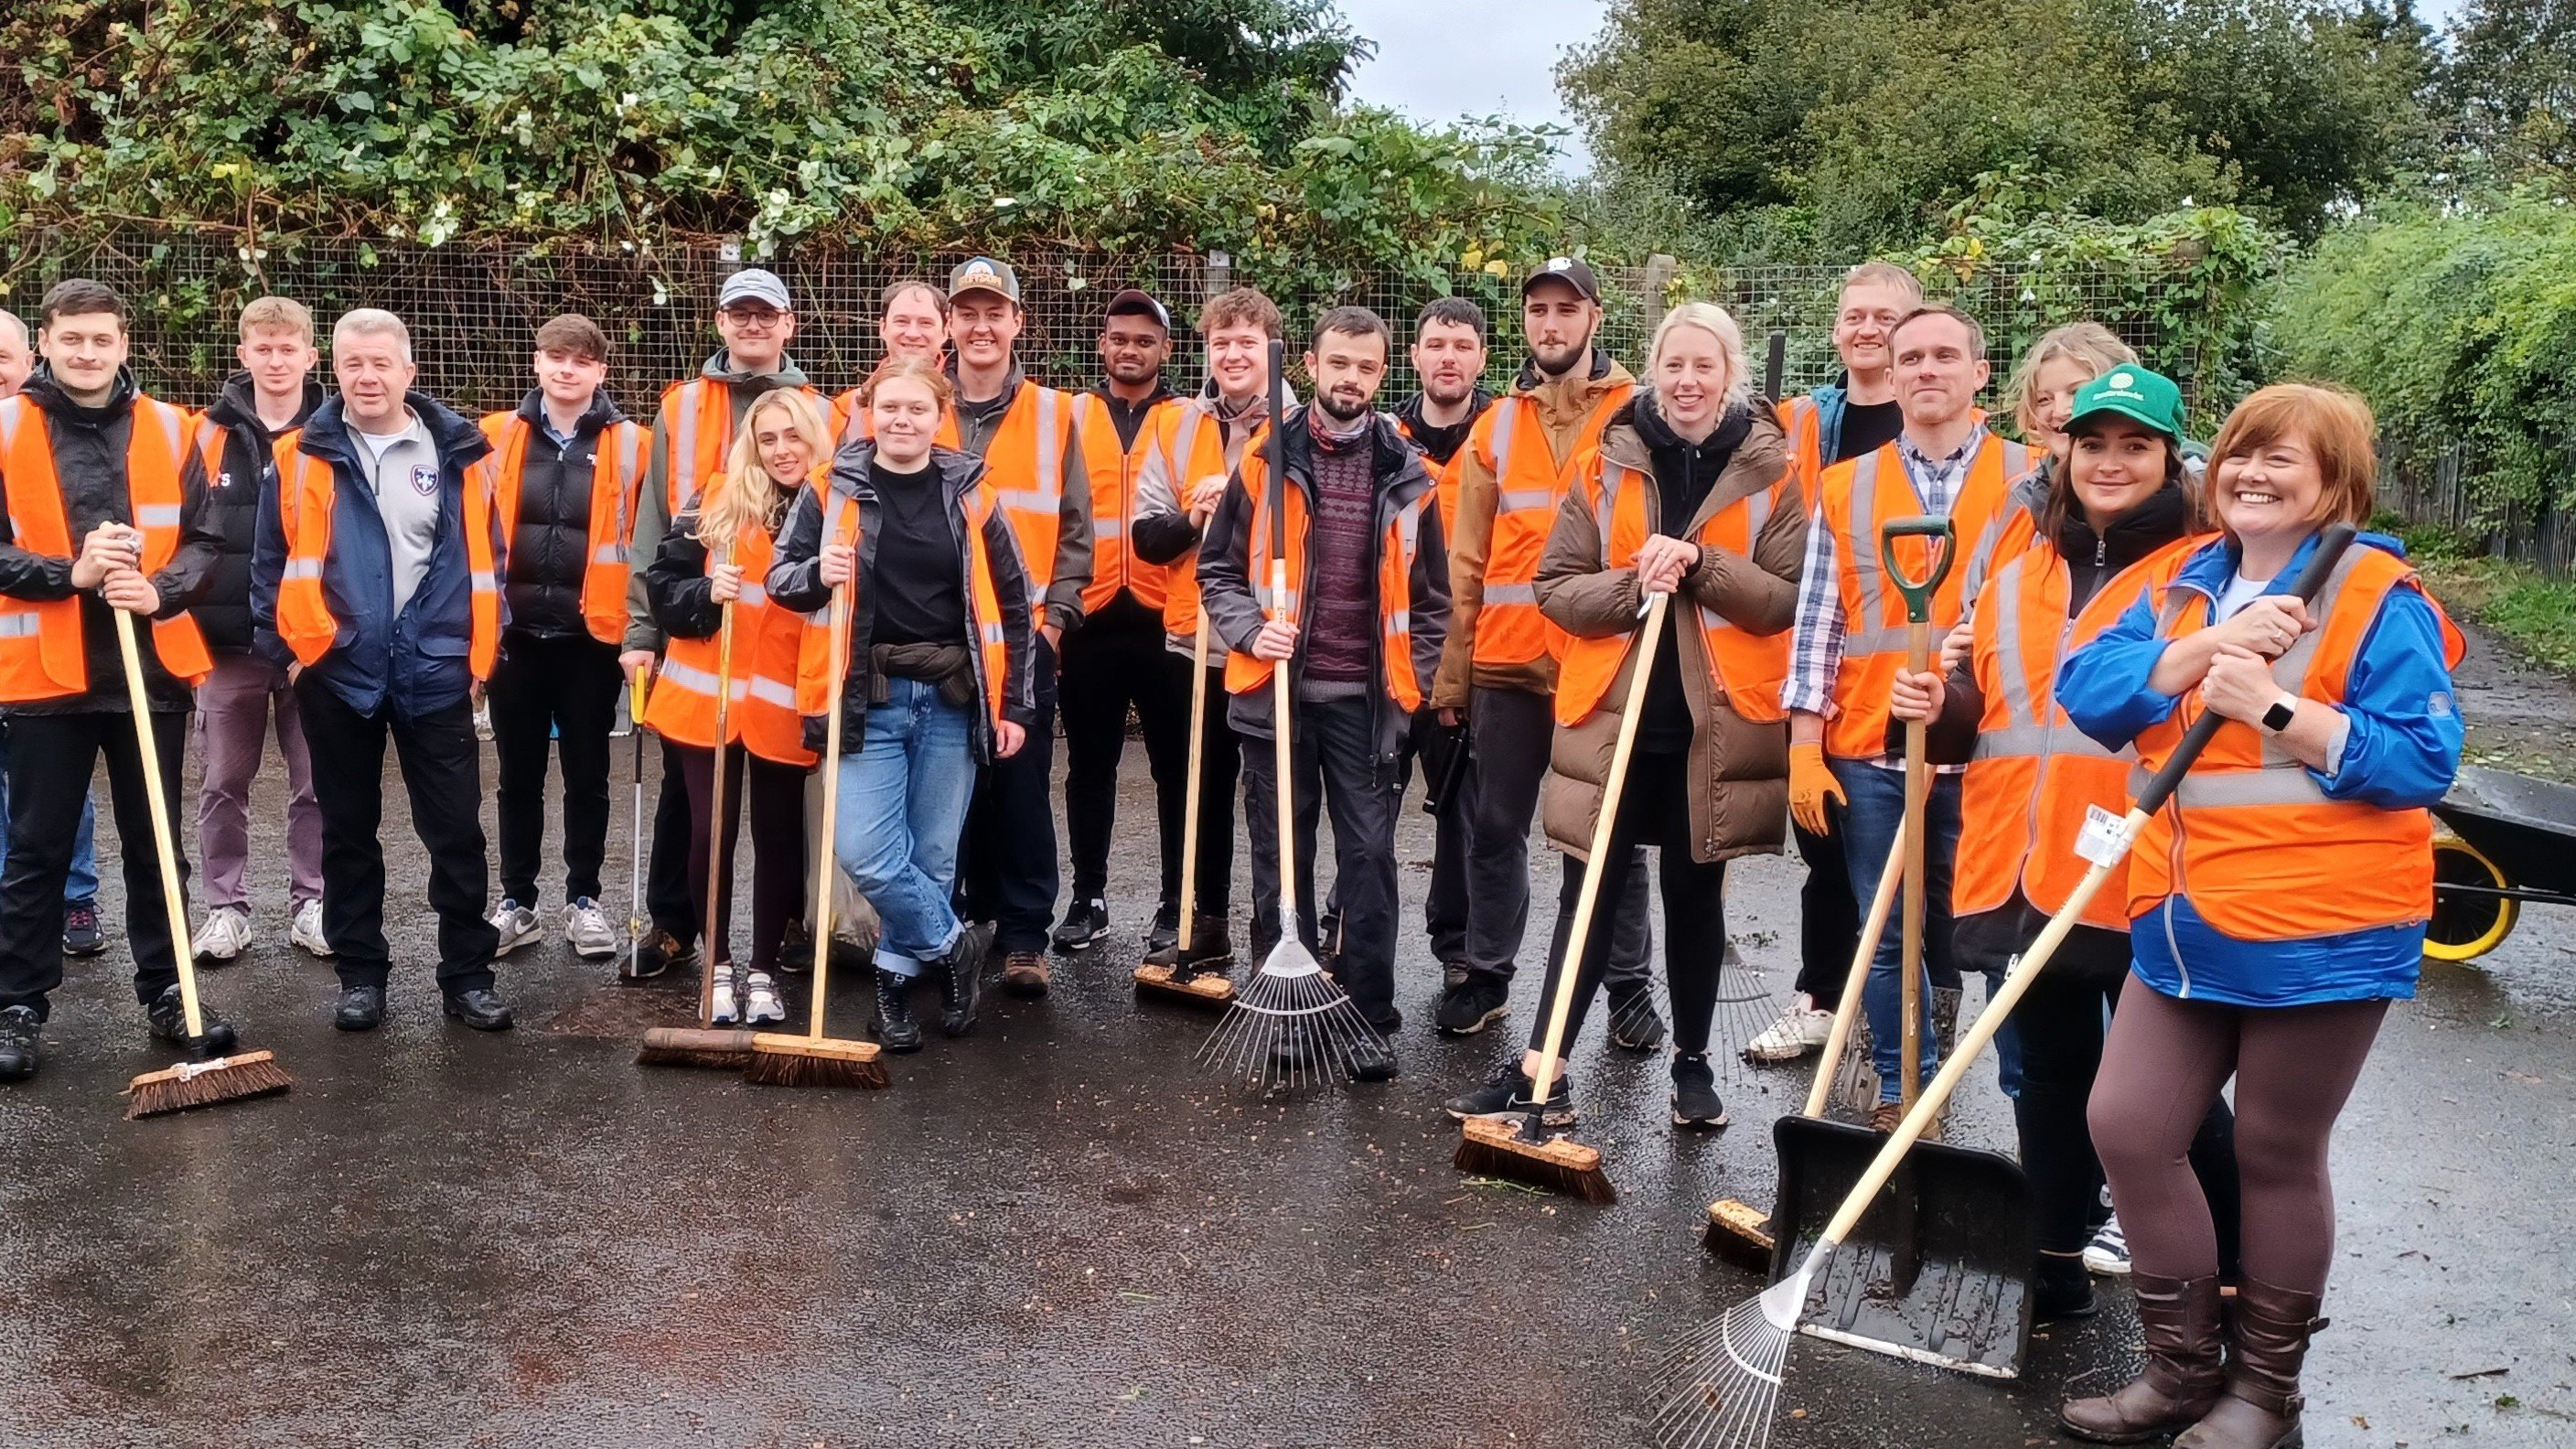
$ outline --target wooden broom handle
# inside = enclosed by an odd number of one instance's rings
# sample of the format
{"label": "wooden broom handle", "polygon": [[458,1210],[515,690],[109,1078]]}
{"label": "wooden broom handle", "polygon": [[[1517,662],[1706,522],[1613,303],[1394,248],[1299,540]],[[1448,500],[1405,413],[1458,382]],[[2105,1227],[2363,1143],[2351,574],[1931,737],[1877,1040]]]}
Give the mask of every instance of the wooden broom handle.
{"label": "wooden broom handle", "polygon": [[837,781],[843,734],[842,705],[846,672],[853,584],[836,587],[830,606],[825,742],[822,764],[823,795],[815,885],[814,955],[812,964],[808,1039],[820,1041],[824,1036],[829,954],[832,937],[832,887],[836,861]]}
{"label": "wooden broom handle", "polygon": [[[1294,872],[1294,856],[1291,718],[1293,699],[1288,660],[1273,661],[1274,711],[1274,766],[1277,779],[1277,846],[1283,936],[1296,934],[1299,930]],[[1284,557],[1274,557],[1272,564],[1273,619],[1286,619],[1287,566]]]}
{"label": "wooden broom handle", "polygon": [[1652,663],[1663,634],[1671,593],[1652,594],[1633,654],[1632,674],[1592,836],[1566,952],[1559,963],[1559,979],[1551,1004],[1531,1100],[1544,1105],[1558,1077],[1560,1057],[1601,880],[1648,687]]}
{"label": "wooden broom handle", "polygon": [[1809,1117],[1822,1116],[1831,1092],[1832,1082],[1849,1041],[1866,986],[1867,978],[1902,876],[1899,860],[1891,859],[1884,864],[1867,920],[1860,934],[1831,1029],[1802,1114]]}
{"label": "wooden broom handle", "polygon": [[152,823],[170,939],[174,948],[186,1029],[192,1040],[205,1034],[193,962],[193,948],[155,739],[131,612],[111,604],[141,759],[141,767]]}
{"label": "wooden broom handle", "polygon": [[[711,1021],[719,939],[719,893],[724,874],[723,826],[725,818],[725,738],[728,726],[735,614],[733,603],[720,604],[717,675],[708,816],[709,854],[707,893],[700,927],[702,968],[700,1021],[703,1026]],[[710,555],[711,564],[729,563],[734,550],[728,545]]]}
{"label": "wooden broom handle", "polygon": [[[1203,597],[1196,618],[1192,671],[1190,676],[1191,714],[1185,805],[1181,898],[1177,927],[1179,944],[1175,956],[1176,967],[1187,950],[1195,922],[1196,862],[1200,837],[1201,776],[1206,708],[1205,674],[1211,633]],[[1201,547],[1207,541],[1203,533]]]}

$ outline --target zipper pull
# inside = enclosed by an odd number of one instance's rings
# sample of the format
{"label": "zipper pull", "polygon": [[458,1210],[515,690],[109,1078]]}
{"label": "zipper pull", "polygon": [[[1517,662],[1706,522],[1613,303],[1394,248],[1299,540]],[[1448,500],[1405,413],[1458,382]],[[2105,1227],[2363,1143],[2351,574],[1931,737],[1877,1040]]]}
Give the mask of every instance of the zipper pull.
{"label": "zipper pull", "polygon": [[2107,566],[2107,538],[2097,535],[2096,546],[2096,552],[2094,563],[2097,568]]}

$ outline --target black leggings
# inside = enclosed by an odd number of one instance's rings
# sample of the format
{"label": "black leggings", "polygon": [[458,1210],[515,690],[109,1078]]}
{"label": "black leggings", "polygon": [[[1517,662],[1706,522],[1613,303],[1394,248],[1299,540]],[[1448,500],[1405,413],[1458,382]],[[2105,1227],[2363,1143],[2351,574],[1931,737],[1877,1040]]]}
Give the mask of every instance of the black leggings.
{"label": "black leggings", "polygon": [[[1673,1040],[1680,1053],[1695,1055],[1707,1052],[1726,943],[1723,901],[1724,863],[1694,860],[1690,801],[1695,791],[1688,754],[1639,751],[1632,755],[1566,1027],[1565,1050],[1569,1055],[1609,961],[1616,913],[1632,871],[1640,867],[1639,845],[1655,845],[1664,908],[1666,974],[1673,1015]],[[1530,1050],[1541,1050],[1578,905],[1585,863],[1564,854],[1562,887],[1548,970],[1529,1040]]]}
{"label": "black leggings", "polygon": [[2185,1158],[2203,1117],[2232,1074],[2236,1083],[2236,1155],[2242,1182],[2243,1276],[2291,1293],[2323,1293],[2334,1251],[2334,1209],[2327,1163],[2330,1132],[2356,1081],[2387,1009],[2384,999],[2277,1008],[2247,1008],[2166,997],[2132,976],[2124,989],[2091,1103],[2090,1124],[2138,1272],[2185,1280],[2215,1274],[2220,1264],[2211,1208]]}
{"label": "black leggings", "polygon": [[713,751],[684,745],[671,747],[688,799],[690,826],[688,862],[701,920],[712,920],[708,946],[717,961],[731,960],[730,933],[734,856],[746,794],[754,843],[751,971],[775,971],[786,925],[801,913],[806,867],[804,799],[808,769],[775,763],[752,754],[738,745],[727,747],[722,879],[726,887],[711,908],[704,899],[708,875]]}

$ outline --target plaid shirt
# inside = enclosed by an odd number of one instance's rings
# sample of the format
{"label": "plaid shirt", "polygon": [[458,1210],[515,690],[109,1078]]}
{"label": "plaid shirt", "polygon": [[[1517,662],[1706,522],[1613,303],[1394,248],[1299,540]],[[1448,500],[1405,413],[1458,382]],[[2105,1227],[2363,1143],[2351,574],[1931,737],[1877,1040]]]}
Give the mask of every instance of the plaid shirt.
{"label": "plaid shirt", "polygon": [[[1840,591],[1839,537],[1826,524],[1821,495],[1816,501],[1807,540],[1805,565],[1794,623],[1790,673],[1781,693],[1784,708],[1830,717],[1836,712],[1831,698],[1848,627]],[[1925,456],[1907,435],[1900,435],[1895,447],[1924,513],[1946,517],[1964,484],[1971,462],[1989,434],[1982,422],[1974,426],[1958,448],[1938,461]]]}

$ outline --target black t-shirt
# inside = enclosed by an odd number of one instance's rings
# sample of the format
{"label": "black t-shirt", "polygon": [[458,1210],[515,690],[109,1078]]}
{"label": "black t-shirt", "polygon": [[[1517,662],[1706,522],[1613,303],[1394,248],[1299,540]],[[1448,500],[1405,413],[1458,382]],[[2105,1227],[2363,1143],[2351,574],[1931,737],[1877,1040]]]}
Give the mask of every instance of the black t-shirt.
{"label": "black t-shirt", "polygon": [[881,644],[963,644],[968,642],[966,602],[961,554],[949,516],[939,472],[928,466],[909,474],[892,472],[879,460],[870,461],[868,483],[879,499],[878,537],[874,549],[874,607],[871,642]]}
{"label": "black t-shirt", "polygon": [[1891,400],[1884,403],[1865,405],[1847,402],[1840,432],[1838,456],[1822,460],[1828,465],[1872,452],[1896,440],[1902,429],[1902,418],[1898,402]]}

